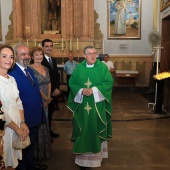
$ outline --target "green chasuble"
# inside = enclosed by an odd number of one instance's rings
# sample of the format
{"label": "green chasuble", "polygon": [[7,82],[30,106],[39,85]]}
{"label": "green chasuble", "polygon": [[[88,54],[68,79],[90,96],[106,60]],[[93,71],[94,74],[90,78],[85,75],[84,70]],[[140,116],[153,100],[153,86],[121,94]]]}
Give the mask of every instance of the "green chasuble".
{"label": "green chasuble", "polygon": [[[106,65],[99,60],[95,61],[94,67],[86,67],[86,59],[82,63],[78,64],[71,77],[69,81],[70,93],[68,98],[68,102],[67,106],[73,113],[73,127],[72,140],[74,143],[73,152],[77,154],[92,153],[97,153],[101,151],[101,143],[105,140],[107,140],[112,137],[112,127],[111,122],[112,106],[112,102],[111,97],[113,85],[113,78]],[[83,96],[83,100],[82,103],[77,103],[73,101],[78,92],[82,88],[91,88],[96,86],[100,93],[104,96],[105,100],[95,103],[93,94],[90,96]]]}

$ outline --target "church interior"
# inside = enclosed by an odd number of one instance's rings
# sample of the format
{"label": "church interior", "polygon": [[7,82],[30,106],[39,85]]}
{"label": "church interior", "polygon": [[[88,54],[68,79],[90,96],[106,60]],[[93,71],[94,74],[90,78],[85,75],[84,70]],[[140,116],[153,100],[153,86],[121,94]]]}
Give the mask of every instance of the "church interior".
{"label": "church interior", "polygon": [[[73,52],[75,60],[79,63],[84,60],[84,46],[91,45],[95,47],[102,61],[103,54],[109,54],[109,59],[113,62],[115,71],[113,76],[114,82],[112,97],[112,105],[113,109],[112,118],[112,124],[113,138],[108,142],[109,150],[109,158],[102,161],[102,167],[93,169],[110,170],[169,170],[170,168],[170,100],[170,28],[170,0],[125,0],[130,18],[126,19],[126,33],[123,35],[114,33],[115,25],[115,11],[114,4],[119,0],[61,0],[60,12],[58,15],[57,25],[53,19],[49,29],[48,6],[48,0],[0,0],[0,44],[9,44],[12,46],[18,43],[25,43],[29,48],[36,46],[41,47],[41,41],[47,37],[53,41],[53,56],[55,57],[60,73],[61,79],[60,90],[66,91],[66,74],[63,70],[63,66],[68,59],[69,52]],[[66,107],[67,101],[66,97],[59,96],[59,106],[60,110],[56,110],[53,116],[53,120],[52,125],[55,131],[60,134],[60,137],[55,139],[52,144],[52,151],[50,159],[39,162],[48,165],[48,170],[53,170],[57,169],[64,170],[78,170],[79,168],[74,162],[74,155],[72,151],[73,144],[70,139],[72,131],[72,112]],[[151,37],[154,36],[154,41]]]}

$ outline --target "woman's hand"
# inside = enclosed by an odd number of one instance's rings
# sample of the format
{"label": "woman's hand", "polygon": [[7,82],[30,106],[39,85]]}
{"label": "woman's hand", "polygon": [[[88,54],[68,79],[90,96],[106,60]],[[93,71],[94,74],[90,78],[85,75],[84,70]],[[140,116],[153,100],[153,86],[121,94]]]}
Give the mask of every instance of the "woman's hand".
{"label": "woman's hand", "polygon": [[45,102],[43,103],[43,107],[47,108],[46,107],[49,105],[47,104],[49,103]]}
{"label": "woman's hand", "polygon": [[46,101],[48,104],[53,100],[53,98],[49,97],[48,97],[47,96]]}
{"label": "woman's hand", "polygon": [[44,107],[47,107],[49,103],[54,99],[50,97],[46,97],[45,100],[46,100],[43,104]]}
{"label": "woman's hand", "polygon": [[25,124],[21,124],[20,127],[24,132],[25,133],[25,137],[27,137],[29,134],[29,130],[27,125]]}
{"label": "woman's hand", "polygon": [[24,141],[26,136],[24,131],[20,128],[18,127],[15,131],[20,138],[22,142],[23,141]]}

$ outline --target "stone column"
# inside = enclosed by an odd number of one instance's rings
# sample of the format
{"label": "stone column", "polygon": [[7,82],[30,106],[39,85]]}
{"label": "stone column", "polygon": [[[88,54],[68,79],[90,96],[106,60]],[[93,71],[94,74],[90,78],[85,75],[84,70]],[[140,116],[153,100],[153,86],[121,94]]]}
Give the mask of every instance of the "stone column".
{"label": "stone column", "polygon": [[89,30],[89,37],[90,39],[94,39],[94,0],[87,0],[88,2],[89,14],[88,12],[89,24],[88,22]]}
{"label": "stone column", "polygon": [[62,37],[68,39],[73,37],[74,35],[74,17],[73,17],[75,12],[73,6],[74,8],[74,0],[61,0],[62,5],[61,10],[61,29]]}
{"label": "stone column", "polygon": [[70,28],[70,16],[69,18],[70,14],[70,0],[61,0],[61,29],[62,37],[65,39],[69,39],[70,31],[69,32]]}
{"label": "stone column", "polygon": [[41,34],[41,19],[40,4],[40,0],[25,0],[23,1],[24,5],[23,4],[24,12],[24,34],[25,38],[34,38]]}
{"label": "stone column", "polygon": [[30,39],[31,33],[31,22],[32,24],[31,17],[31,5],[29,4],[33,3],[31,1],[33,0],[23,0],[23,13],[24,17],[23,15],[24,19],[24,24],[23,22],[24,28],[23,27],[24,32],[24,38],[28,39],[29,37]]}
{"label": "stone column", "polygon": [[74,37],[74,20],[73,22],[74,16],[74,12],[75,12],[73,8],[74,1],[73,3],[73,1],[75,0],[70,0],[69,5],[68,12],[69,10],[69,23],[70,21],[69,25],[70,31],[69,29],[70,35],[69,33],[71,39],[72,38]]}
{"label": "stone column", "polygon": [[85,39],[87,38],[94,39],[94,0],[87,0],[83,1],[83,37],[81,37]]}
{"label": "stone column", "polygon": [[65,39],[66,37],[66,20],[65,19],[67,15],[66,14],[65,8],[66,4],[66,0],[61,0],[61,37]]}
{"label": "stone column", "polygon": [[83,1],[83,12],[82,10],[83,14],[83,26],[82,24],[83,28],[83,32],[82,33],[83,37],[81,38],[85,38],[84,39],[89,37],[89,29],[88,31],[89,23],[89,19],[88,15],[90,6],[88,6],[88,0],[84,0],[86,1]]}
{"label": "stone column", "polygon": [[13,36],[14,34],[14,39],[22,39],[23,37],[23,25],[24,27],[23,20],[23,0],[13,0],[13,22],[14,30],[13,28],[14,33]]}
{"label": "stone column", "polygon": [[82,0],[75,0],[74,3],[74,11],[76,11],[74,15],[74,28],[75,38],[80,38],[82,36],[83,32],[82,29],[83,31],[83,22],[82,18],[83,14],[82,15],[83,7]]}
{"label": "stone column", "polygon": [[[30,17],[31,21],[30,30],[30,36],[32,37],[36,37],[34,38],[39,37],[37,36],[41,34],[41,17],[40,4],[40,0],[29,0],[30,2]],[[27,19],[27,14],[26,17]]]}

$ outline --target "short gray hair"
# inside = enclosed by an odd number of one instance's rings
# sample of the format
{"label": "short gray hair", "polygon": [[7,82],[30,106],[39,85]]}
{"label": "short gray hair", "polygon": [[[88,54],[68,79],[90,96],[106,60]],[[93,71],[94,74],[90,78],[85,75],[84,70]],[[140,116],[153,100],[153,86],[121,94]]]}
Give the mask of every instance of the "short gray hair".
{"label": "short gray hair", "polygon": [[16,44],[13,46],[13,48],[15,57],[18,58],[18,50],[17,52],[18,47],[22,46],[29,47],[27,45],[20,43]]}
{"label": "short gray hair", "polygon": [[86,54],[88,49],[96,49],[94,47],[89,45],[90,46],[86,46],[84,49],[84,54]]}

